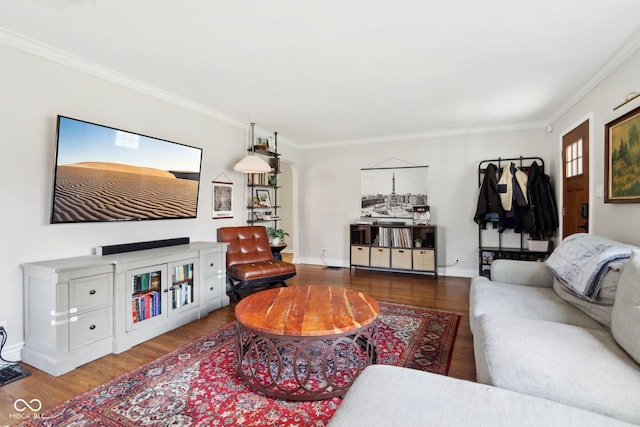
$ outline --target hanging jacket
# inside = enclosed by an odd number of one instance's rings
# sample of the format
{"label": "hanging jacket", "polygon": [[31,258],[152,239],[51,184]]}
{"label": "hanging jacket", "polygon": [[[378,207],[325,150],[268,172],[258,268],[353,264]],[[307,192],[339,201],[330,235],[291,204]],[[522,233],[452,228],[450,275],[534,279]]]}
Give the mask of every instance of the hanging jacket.
{"label": "hanging jacket", "polygon": [[529,170],[529,176],[527,189],[534,221],[535,230],[532,234],[532,239],[542,239],[548,237],[552,237],[559,225],[558,212],[554,193],[550,181],[550,177],[544,173],[541,167],[534,161]]}
{"label": "hanging jacket", "polygon": [[515,163],[511,163],[509,167],[504,167],[498,183],[498,189],[502,206],[505,212],[505,217],[500,220],[499,228],[499,232],[503,232],[506,228],[513,228],[514,232],[519,233],[525,232],[530,233],[535,231],[535,227],[533,217],[528,199],[527,187],[528,179],[527,175],[515,166]]}
{"label": "hanging jacket", "polygon": [[486,223],[499,220],[499,218],[504,217],[505,213],[500,200],[500,196],[498,192],[498,178],[497,173],[498,169],[495,164],[490,163],[487,167],[485,172],[478,199],[477,208],[474,216],[474,220],[478,225],[486,226]]}
{"label": "hanging jacket", "polygon": [[526,194],[527,184],[528,178],[526,174],[520,170],[516,168],[515,163],[510,163],[512,164],[508,167],[503,168],[503,171],[498,182],[498,189],[502,206],[508,217],[513,208],[513,201],[515,200],[519,206],[525,206],[528,202]]}

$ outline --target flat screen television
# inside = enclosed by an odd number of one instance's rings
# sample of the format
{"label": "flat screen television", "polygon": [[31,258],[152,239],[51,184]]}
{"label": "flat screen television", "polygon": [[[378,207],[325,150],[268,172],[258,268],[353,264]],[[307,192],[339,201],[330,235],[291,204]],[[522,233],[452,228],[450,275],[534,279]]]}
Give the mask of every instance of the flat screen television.
{"label": "flat screen television", "polygon": [[196,218],[197,212],[202,153],[202,149],[63,116],[57,116],[57,141],[51,223],[74,223]]}

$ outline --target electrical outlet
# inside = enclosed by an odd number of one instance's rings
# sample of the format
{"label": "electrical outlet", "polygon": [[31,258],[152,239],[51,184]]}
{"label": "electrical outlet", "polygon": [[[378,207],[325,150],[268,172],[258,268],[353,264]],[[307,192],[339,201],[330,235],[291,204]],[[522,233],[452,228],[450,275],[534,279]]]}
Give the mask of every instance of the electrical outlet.
{"label": "electrical outlet", "polygon": [[456,256],[454,257],[455,263],[461,262],[460,261],[460,256]]}
{"label": "electrical outlet", "polygon": [[7,332],[7,322],[6,320],[4,321],[0,321],[0,327],[3,327]]}

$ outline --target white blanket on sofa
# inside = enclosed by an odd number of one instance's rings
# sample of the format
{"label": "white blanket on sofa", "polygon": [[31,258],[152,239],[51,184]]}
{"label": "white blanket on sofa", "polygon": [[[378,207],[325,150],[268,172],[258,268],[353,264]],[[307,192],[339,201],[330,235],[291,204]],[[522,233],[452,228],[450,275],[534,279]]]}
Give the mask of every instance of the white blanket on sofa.
{"label": "white blanket on sofa", "polygon": [[578,233],[570,236],[563,240],[559,246],[552,252],[546,262],[549,268],[553,271],[557,278],[561,281],[578,296],[583,297],[591,301],[597,297],[609,266],[613,261],[630,258],[631,247],[606,238],[582,233]]}

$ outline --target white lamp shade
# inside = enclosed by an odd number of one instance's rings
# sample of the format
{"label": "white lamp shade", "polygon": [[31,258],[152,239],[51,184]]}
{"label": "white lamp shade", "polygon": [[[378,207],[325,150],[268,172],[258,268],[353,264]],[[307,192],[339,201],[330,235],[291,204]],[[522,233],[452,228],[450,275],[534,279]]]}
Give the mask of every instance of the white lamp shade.
{"label": "white lamp shade", "polygon": [[234,166],[234,170],[238,172],[247,173],[264,173],[271,172],[272,168],[265,160],[260,157],[256,155],[251,154],[246,156]]}

